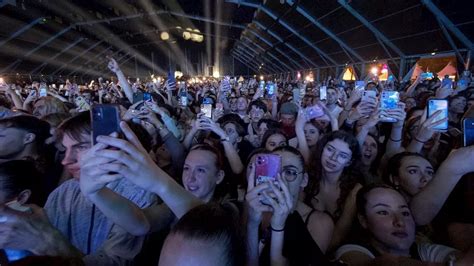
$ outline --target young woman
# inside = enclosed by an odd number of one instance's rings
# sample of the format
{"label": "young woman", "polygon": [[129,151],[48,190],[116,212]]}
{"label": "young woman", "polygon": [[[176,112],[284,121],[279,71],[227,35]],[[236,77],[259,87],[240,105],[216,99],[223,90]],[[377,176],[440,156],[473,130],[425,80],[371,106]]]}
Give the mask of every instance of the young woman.
{"label": "young woman", "polygon": [[313,206],[315,209],[328,214],[333,218],[335,225],[334,232],[329,249],[337,247],[343,241],[350,230],[355,216],[355,197],[358,190],[362,187],[357,178],[351,172],[355,160],[359,158],[360,151],[357,139],[351,135],[343,131],[334,131],[323,137],[320,141],[314,167],[314,175],[306,192],[305,198],[305,202]]}
{"label": "young woman", "polygon": [[[391,187],[380,185],[370,185],[361,189],[357,195],[357,210],[359,222],[368,233],[368,240],[361,245],[345,245],[339,248],[336,253],[336,258],[341,260],[349,265],[453,265],[447,263],[456,261],[456,257],[460,257],[459,253],[454,249],[444,246],[424,243],[420,244],[415,244],[415,223],[409,207],[403,196]],[[462,263],[467,261],[458,260],[456,264],[463,265]]]}
{"label": "young woman", "polygon": [[265,132],[265,133],[262,138],[262,142],[261,147],[267,149],[268,151],[272,151],[278,147],[285,146],[289,145],[288,144],[288,140],[284,133],[279,129],[270,129]]}
{"label": "young woman", "polygon": [[[299,196],[308,182],[308,175],[305,170],[303,157],[294,147],[284,146],[276,149],[271,153],[281,156],[281,174],[278,178],[278,188],[272,183],[263,183],[255,186],[255,173],[253,161],[248,172],[248,189],[246,197],[248,208],[247,232],[248,256],[247,265],[324,265],[327,261],[324,255],[329,244],[334,226],[330,217],[325,213],[314,210],[308,205],[301,201]],[[263,229],[263,237],[259,238],[259,229]]]}

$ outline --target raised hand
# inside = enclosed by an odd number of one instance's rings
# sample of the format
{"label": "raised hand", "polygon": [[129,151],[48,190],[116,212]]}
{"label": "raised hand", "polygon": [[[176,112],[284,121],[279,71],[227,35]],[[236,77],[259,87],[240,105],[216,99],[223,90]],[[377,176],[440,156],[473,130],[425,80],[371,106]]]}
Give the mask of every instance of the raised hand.
{"label": "raised hand", "polygon": [[98,143],[101,143],[113,149],[102,149],[95,152],[96,156],[114,160],[114,162],[97,166],[101,170],[109,172],[114,172],[126,178],[131,182],[144,189],[149,190],[156,184],[156,179],[164,173],[154,162],[137,137],[125,122],[121,122],[120,125],[122,131],[126,139],[120,139],[108,136],[99,136],[97,139]]}
{"label": "raised hand", "polygon": [[271,192],[276,196],[274,197],[271,196],[268,190],[262,190],[265,199],[270,203],[273,213],[271,220],[271,224],[272,228],[279,230],[285,227],[286,220],[291,211],[293,211],[294,203],[291,195],[289,191],[287,182],[279,173],[277,177],[278,183],[280,188],[278,188],[271,182],[268,183],[271,189]]}
{"label": "raised hand", "polygon": [[425,142],[431,139],[435,131],[434,127],[435,127],[448,121],[447,117],[443,119],[437,120],[438,116],[442,114],[442,110],[439,110],[432,114],[430,117],[426,118],[427,116],[427,111],[426,108],[421,118],[420,125],[420,126],[416,134],[416,138],[415,140],[423,142]]}
{"label": "raised hand", "polygon": [[[107,146],[101,143],[98,143],[89,150],[81,160],[80,183],[81,192],[84,196],[91,197],[103,188],[109,183],[124,178],[119,174],[112,174],[105,170],[101,169],[97,166],[114,162],[113,159],[101,157],[97,156],[96,152],[105,149]],[[117,133],[113,133],[113,137],[117,137]]]}
{"label": "raised hand", "polygon": [[120,71],[120,68],[118,64],[114,58],[110,58],[108,65],[108,67],[112,72],[116,73]]}

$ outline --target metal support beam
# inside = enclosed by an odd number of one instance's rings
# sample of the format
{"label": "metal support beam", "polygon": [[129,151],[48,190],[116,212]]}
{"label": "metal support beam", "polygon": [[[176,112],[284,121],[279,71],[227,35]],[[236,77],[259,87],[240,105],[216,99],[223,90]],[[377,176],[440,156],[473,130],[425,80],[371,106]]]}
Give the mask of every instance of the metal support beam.
{"label": "metal support beam", "polygon": [[258,57],[265,61],[266,63],[271,65],[274,69],[279,70],[276,72],[286,72],[285,68],[280,66],[276,63],[273,62],[264,56],[265,55],[264,52],[265,50],[261,47],[258,49],[263,49],[262,52],[264,53],[261,53],[255,50],[247,43],[243,41],[240,41],[239,43],[255,53],[255,57]]}
{"label": "metal support beam", "polygon": [[305,8],[294,0],[286,0],[287,3],[295,7],[297,12],[298,12],[306,18],[313,24],[321,30],[327,35],[339,44],[342,48],[346,50],[350,53],[360,61],[364,61],[364,59],[341,39],[321,23],[317,20],[319,19],[315,17],[315,15],[310,13],[310,11]]}
{"label": "metal support beam", "polygon": [[440,26],[444,35],[448,41],[448,42],[452,48],[454,50],[457,57],[464,66],[465,62],[463,57],[459,51],[454,41],[451,37],[445,26],[439,18],[437,19]]}
{"label": "metal support beam", "polygon": [[255,54],[250,53],[248,50],[249,48],[248,47],[244,48],[238,45],[235,47],[235,51],[239,52],[248,57],[252,60],[257,61],[258,65],[261,66],[266,66],[267,69],[274,73],[276,73],[281,72],[275,68],[272,64],[268,64],[258,57],[258,52],[257,54],[255,50],[252,50]]}
{"label": "metal support beam", "polygon": [[54,40],[71,29],[72,27],[73,26],[69,26],[46,40],[31,50],[29,50],[26,54],[25,53],[21,59],[18,59],[14,62],[8,66],[3,69],[2,69],[1,73],[3,73],[7,71],[17,64],[22,62],[23,60],[31,55],[40,49]]}
{"label": "metal support beam", "polygon": [[87,38],[80,38],[78,39],[64,48],[53,56],[49,58],[44,62],[40,65],[34,69],[29,73],[31,75],[35,73],[39,70],[43,68],[47,65],[52,61],[58,57],[62,54],[70,49],[75,46],[82,41],[86,39]]}
{"label": "metal support beam", "polygon": [[41,17],[34,20],[28,24],[24,26],[23,27],[12,34],[7,38],[1,41],[0,43],[0,47],[1,47],[9,41],[17,37],[31,28],[41,21],[44,18],[42,17]]}
{"label": "metal support beam", "polygon": [[349,5],[348,0],[338,0],[339,4],[369,29],[376,37],[380,39],[393,50],[401,57],[403,57],[406,55],[392,42],[381,32],[376,28],[365,18],[359,13]]}
{"label": "metal support beam", "polygon": [[293,27],[286,21],[284,20],[271,10],[267,7],[258,2],[251,0],[226,0],[226,2],[233,3],[250,7],[256,8],[262,11],[288,30],[302,40],[309,46],[315,50],[320,57],[326,62],[326,59],[332,63],[333,65],[337,65],[337,62],[331,57],[314,44],[307,38],[301,34]]}
{"label": "metal support beam", "polygon": [[259,65],[254,65],[257,64],[245,55],[235,50],[234,51],[233,53],[239,56],[240,58],[244,60],[250,65],[254,67],[257,73],[267,74],[271,73],[266,69]]}
{"label": "metal support beam", "polygon": [[232,53],[232,57],[236,59],[246,66],[246,67],[251,69],[256,73],[258,73],[258,70],[253,67],[253,66],[249,64],[243,59],[239,57],[236,53]]}
{"label": "metal support beam", "polygon": [[251,43],[261,50],[277,62],[277,64],[279,64],[283,67],[284,71],[281,72],[291,71],[293,69],[290,67],[281,60],[279,59],[273,54],[269,51],[267,51],[261,46],[260,45],[244,35],[242,35],[242,38],[250,43]]}
{"label": "metal support beam", "polygon": [[265,26],[261,23],[255,20],[254,19],[253,23],[264,31],[268,32],[270,35],[276,39],[281,43],[283,43],[294,52],[300,56],[304,61],[310,63],[308,64],[316,68],[319,67],[319,66],[312,61],[308,59],[308,57],[300,52],[300,51],[290,44],[285,42],[284,41],[281,37],[274,32],[269,29],[269,28]]}
{"label": "metal support beam", "polygon": [[251,57],[239,50],[234,49],[233,52],[234,53],[238,55],[243,59],[250,64],[253,64],[254,67],[260,71],[265,73],[266,74],[271,73],[267,71],[264,70],[267,68],[264,68]]}
{"label": "metal support beam", "polygon": [[77,72],[77,71],[82,69],[84,65],[85,65],[91,61],[97,58],[112,48],[112,46],[109,46],[109,47],[105,49],[101,52],[97,54],[93,57],[88,59],[86,62],[81,65],[77,67],[66,76],[69,76]]}
{"label": "metal support beam", "polygon": [[68,65],[84,55],[88,52],[96,47],[104,41],[103,40],[96,42],[96,43],[89,47],[78,55],[77,55],[73,58],[67,62],[62,65],[61,67],[54,71],[51,75],[55,75],[58,73]]}
{"label": "metal support beam", "polygon": [[[300,69],[301,69],[305,68],[291,57],[289,56],[284,52],[280,49],[278,48],[268,40],[250,28],[247,28],[248,32],[252,33],[254,35],[272,48],[273,48],[278,52],[281,54],[295,65]],[[290,70],[293,71],[294,69]]]}
{"label": "metal support beam", "polygon": [[441,23],[442,24],[448,29],[465,45],[468,50],[474,50],[474,43],[456,27],[453,23],[431,0],[421,0],[421,1],[434,15]]}
{"label": "metal support beam", "polygon": [[[250,48],[246,47],[245,48],[238,45],[235,48],[236,51],[239,52],[248,57],[252,60],[257,62],[259,66],[266,66],[266,69],[270,70],[271,72],[276,73],[281,72],[271,64],[267,63],[269,62],[262,61],[264,60],[260,58],[257,53],[255,54],[250,53],[250,52],[248,49]],[[254,53],[256,52],[254,51],[253,51]]]}

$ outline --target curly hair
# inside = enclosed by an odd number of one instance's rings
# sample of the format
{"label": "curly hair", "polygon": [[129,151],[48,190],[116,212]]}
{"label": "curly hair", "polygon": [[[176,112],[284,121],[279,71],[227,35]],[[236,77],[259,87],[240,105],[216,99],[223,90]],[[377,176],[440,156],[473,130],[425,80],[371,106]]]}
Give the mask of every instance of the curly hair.
{"label": "curly hair", "polygon": [[347,143],[352,153],[351,164],[345,168],[339,178],[339,182],[340,194],[337,200],[337,208],[332,218],[336,220],[341,216],[343,207],[348,196],[352,190],[359,181],[359,178],[353,169],[354,164],[360,153],[359,145],[357,139],[352,135],[344,131],[335,131],[326,135],[318,142],[317,150],[314,162],[310,167],[309,171],[310,175],[309,185],[305,188],[305,197],[304,202],[310,206],[312,206],[311,201],[314,195],[318,194],[320,190],[320,182],[324,175],[321,160],[322,154],[326,144],[336,139],[338,139]]}

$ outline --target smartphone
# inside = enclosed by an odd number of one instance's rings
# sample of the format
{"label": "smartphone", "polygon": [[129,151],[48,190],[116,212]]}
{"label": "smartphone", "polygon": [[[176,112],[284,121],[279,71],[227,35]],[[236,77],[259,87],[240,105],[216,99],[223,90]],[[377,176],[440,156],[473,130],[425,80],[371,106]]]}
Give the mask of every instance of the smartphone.
{"label": "smartphone", "polygon": [[300,93],[300,89],[296,88],[295,89],[294,88],[292,92],[293,96],[293,102],[297,104],[299,104],[301,100],[301,98],[302,98]]}
{"label": "smartphone", "polygon": [[176,89],[176,81],[174,76],[172,72],[170,70],[168,73],[167,81],[170,88],[171,89],[173,90]]}
{"label": "smartphone", "polygon": [[[266,182],[272,182],[275,186],[279,187],[277,177],[281,170],[281,156],[273,154],[256,154],[255,171],[255,186],[262,184]],[[263,200],[262,203],[268,205],[270,205],[269,201]]]}
{"label": "smartphone", "polygon": [[324,111],[319,105],[315,105],[313,106],[307,107],[304,112],[307,119],[309,120],[321,117],[325,115]]}
{"label": "smartphone", "polygon": [[444,78],[442,81],[442,85],[440,86],[445,87],[453,88],[452,87],[452,83],[453,83],[451,79],[449,78]]}
{"label": "smartphone", "polygon": [[355,89],[359,91],[363,91],[365,88],[365,81],[355,81]]}
{"label": "smartphone", "polygon": [[212,118],[212,100],[209,98],[204,98],[202,103],[201,106],[201,112],[204,113],[205,116],[209,118]]}
{"label": "smartphone", "polygon": [[423,72],[425,73],[421,73],[421,79],[424,80],[430,80],[434,78],[434,76],[432,72]]}
{"label": "smartphone", "polygon": [[133,104],[138,103],[136,102],[144,101],[144,93],[140,91],[138,91],[134,93],[133,96]]}
{"label": "smartphone", "polygon": [[107,136],[114,132],[120,133],[120,110],[118,105],[112,104],[98,104],[92,106],[91,112],[92,130],[92,142],[94,145],[97,143],[96,138],[99,136],[103,135]]}
{"label": "smartphone", "polygon": [[275,93],[275,84],[271,83],[268,83],[266,87],[267,89],[267,96],[268,98],[272,98]]}
{"label": "smartphone", "polygon": [[41,84],[39,90],[39,97],[46,97],[47,95],[47,88],[46,84],[42,83]]}
{"label": "smartphone", "polygon": [[[399,98],[399,93],[395,91],[383,91],[380,103],[380,108],[382,111],[385,110],[391,110],[396,109],[398,108]],[[393,118],[383,115],[381,115],[381,121],[384,122],[390,122],[392,123],[397,122],[397,119]]]}
{"label": "smartphone", "polygon": [[474,145],[474,118],[470,117],[463,119],[463,143],[465,147],[468,146]]}
{"label": "smartphone", "polygon": [[376,99],[376,91],[372,90],[364,90],[362,96],[361,101],[364,102],[374,102]]}
{"label": "smartphone", "polygon": [[327,86],[321,86],[319,90],[320,94],[320,100],[327,100]]}
{"label": "smartphone", "polygon": [[143,94],[143,101],[152,101],[152,98],[151,93],[146,92],[144,93]]}
{"label": "smartphone", "polygon": [[[438,118],[432,121],[435,122],[444,119],[448,117],[448,101],[443,99],[432,99],[428,101],[428,109],[427,116],[429,117],[433,115],[436,111],[441,110],[442,112],[441,114],[436,117]],[[435,130],[442,131],[444,131],[448,129],[448,121],[445,122],[432,128]]]}
{"label": "smartphone", "polygon": [[81,96],[77,96],[75,100],[76,107],[77,106],[79,111],[82,112],[82,111],[86,111],[90,110],[90,106],[88,102]]}

